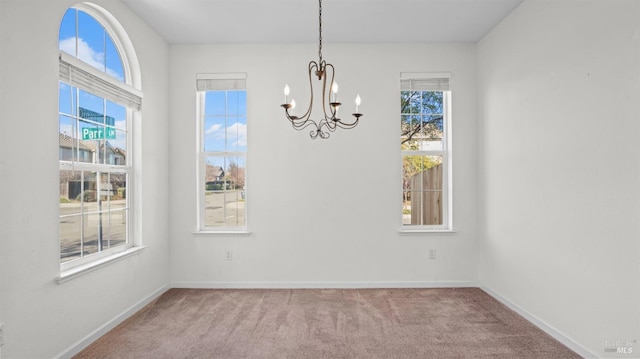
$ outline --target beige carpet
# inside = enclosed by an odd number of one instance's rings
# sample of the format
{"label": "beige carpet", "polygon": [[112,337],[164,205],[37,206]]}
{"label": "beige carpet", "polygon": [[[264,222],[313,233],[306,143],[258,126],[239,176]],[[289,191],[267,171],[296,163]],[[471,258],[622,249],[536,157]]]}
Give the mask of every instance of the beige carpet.
{"label": "beige carpet", "polygon": [[549,358],[556,359],[580,357],[478,288],[448,288],[444,289],[296,289],[292,290],[260,289],[172,289],[85,349],[74,358],[361,358]]}

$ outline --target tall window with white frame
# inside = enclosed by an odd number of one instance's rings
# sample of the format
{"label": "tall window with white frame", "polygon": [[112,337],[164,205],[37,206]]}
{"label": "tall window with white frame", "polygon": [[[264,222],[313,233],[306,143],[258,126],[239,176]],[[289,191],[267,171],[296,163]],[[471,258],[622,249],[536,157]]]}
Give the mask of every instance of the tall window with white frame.
{"label": "tall window with white frame", "polygon": [[236,231],[247,231],[246,206],[246,188],[245,184],[247,147],[247,111],[246,74],[202,74],[197,77],[198,104],[198,230],[215,232]]}
{"label": "tall window with white frame", "polygon": [[450,230],[452,221],[451,214],[451,173],[450,98],[449,79],[448,75],[423,74],[402,74],[400,99],[401,107],[401,130],[400,143],[402,159],[402,230]]}
{"label": "tall window with white frame", "polygon": [[130,200],[132,165],[132,132],[131,119],[133,112],[140,110],[142,94],[125,82],[127,70],[118,49],[118,39],[113,37],[99,19],[101,14],[95,9],[83,4],[68,9],[61,22],[59,37],[59,111],[58,115],[60,212],[59,221],[60,261],[62,270],[88,263],[131,247],[130,232],[131,205]]}

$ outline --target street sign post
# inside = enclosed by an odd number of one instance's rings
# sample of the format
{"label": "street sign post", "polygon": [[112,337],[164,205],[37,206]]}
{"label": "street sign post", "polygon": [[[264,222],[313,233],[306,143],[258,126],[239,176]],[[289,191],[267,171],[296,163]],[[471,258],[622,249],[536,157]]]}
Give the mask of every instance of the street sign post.
{"label": "street sign post", "polygon": [[110,128],[82,128],[82,140],[93,140],[112,139],[116,139],[116,132],[114,128]]}

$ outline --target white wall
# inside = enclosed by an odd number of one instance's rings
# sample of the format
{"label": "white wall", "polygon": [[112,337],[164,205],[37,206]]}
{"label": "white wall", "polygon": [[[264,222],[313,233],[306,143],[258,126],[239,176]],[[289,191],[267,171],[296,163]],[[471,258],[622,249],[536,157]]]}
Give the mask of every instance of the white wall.
{"label": "white wall", "polygon": [[143,166],[138,179],[143,190],[140,196],[143,212],[140,229],[143,243],[149,246],[144,252],[60,285],[55,280],[59,270],[58,220],[58,140],[57,131],[58,31],[61,18],[72,1],[24,0],[3,0],[0,4],[0,45],[1,51],[0,85],[2,93],[0,100],[0,177],[1,229],[0,270],[0,320],[5,323],[2,358],[51,358],[65,351],[107,322],[166,285],[168,281],[168,168],[167,159],[168,45],[118,1],[95,1],[114,15],[128,32],[136,49],[142,72],[144,99],[142,145]]}
{"label": "white wall", "polygon": [[634,357],[640,350],[640,341],[639,198],[640,126],[638,100],[640,93],[640,3],[636,1],[526,1],[478,44],[479,101],[481,154],[479,161],[480,191],[480,209],[483,237],[480,247],[480,284],[501,296],[598,357],[612,355],[604,352],[605,342],[632,341]]}
{"label": "white wall", "polygon": [[[333,44],[324,42],[323,59],[335,64],[344,114],[354,110],[353,99],[358,92],[364,100],[360,109],[365,115],[356,129],[334,132],[329,140],[310,140],[308,131],[298,132],[291,128],[279,105],[283,102],[282,88],[288,82],[300,108],[307,106],[308,91],[307,62],[317,59],[317,44],[225,45],[171,45],[170,50],[170,99],[171,268],[172,284],[179,286],[381,286],[475,285],[477,278],[477,238],[476,203],[475,47],[471,45],[364,45]],[[399,147],[399,74],[403,72],[452,72],[454,153],[454,235],[400,236],[401,170]],[[250,236],[196,237],[195,145],[196,133],[195,73],[220,73],[247,72],[249,139],[247,196]],[[233,250],[234,261],[223,261],[225,250]],[[437,249],[437,260],[428,260],[429,248]]]}

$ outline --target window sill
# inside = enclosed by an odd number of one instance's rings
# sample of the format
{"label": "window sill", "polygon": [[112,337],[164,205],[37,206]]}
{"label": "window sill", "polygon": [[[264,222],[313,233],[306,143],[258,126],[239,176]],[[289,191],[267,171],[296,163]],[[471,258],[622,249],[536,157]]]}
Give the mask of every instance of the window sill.
{"label": "window sill", "polygon": [[456,233],[456,231],[452,229],[400,229],[398,233],[402,236],[435,235],[451,235]]}
{"label": "window sill", "polygon": [[249,236],[252,234],[251,231],[247,230],[229,230],[213,231],[209,231],[203,230],[201,231],[195,231],[192,233],[194,236],[203,237],[229,236]]}
{"label": "window sill", "polygon": [[137,247],[132,247],[126,250],[97,260],[90,263],[84,264],[67,270],[61,271],[56,280],[60,284],[84,275],[103,267],[109,264],[142,252],[147,246],[135,246]]}

